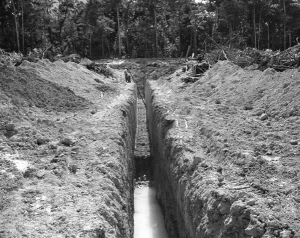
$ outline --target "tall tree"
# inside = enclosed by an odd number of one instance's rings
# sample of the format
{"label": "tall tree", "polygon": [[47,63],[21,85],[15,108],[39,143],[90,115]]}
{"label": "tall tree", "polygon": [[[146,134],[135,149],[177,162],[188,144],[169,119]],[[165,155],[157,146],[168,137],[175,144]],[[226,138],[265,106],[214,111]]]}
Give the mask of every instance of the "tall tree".
{"label": "tall tree", "polygon": [[20,44],[19,29],[19,20],[18,18],[19,14],[17,10],[15,0],[11,0],[12,5],[13,9],[13,14],[15,22],[15,26],[16,38],[17,47],[17,51],[20,52]]}
{"label": "tall tree", "polygon": [[284,36],[283,41],[283,43],[284,47],[282,48],[286,49],[286,4],[285,0],[282,0],[283,4],[283,38]]}

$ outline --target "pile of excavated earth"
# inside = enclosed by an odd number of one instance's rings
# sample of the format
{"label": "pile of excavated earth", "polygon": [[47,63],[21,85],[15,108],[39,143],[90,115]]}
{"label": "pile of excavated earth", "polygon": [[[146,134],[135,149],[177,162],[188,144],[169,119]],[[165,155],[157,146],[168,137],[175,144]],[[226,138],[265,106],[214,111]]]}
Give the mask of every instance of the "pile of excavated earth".
{"label": "pile of excavated earth", "polygon": [[78,64],[59,61],[51,63],[47,60],[42,60],[37,63],[24,62],[19,66],[2,66],[0,70],[1,104],[0,193],[0,238],[19,237],[132,237],[133,231],[133,151],[136,115],[136,90],[134,84],[125,84],[122,74],[116,70],[111,73],[115,76],[108,78],[93,72]]}
{"label": "pile of excavated earth", "polygon": [[146,97],[150,132],[151,150],[154,160],[154,177],[159,199],[166,210],[165,219],[171,237],[262,237],[266,238],[277,237],[300,237],[300,188],[299,184],[300,172],[299,142],[300,124],[300,71],[293,69],[280,73],[272,69],[262,71],[241,68],[227,61],[220,61],[194,83],[188,83],[189,72],[177,71],[154,82],[148,81],[146,87]]}
{"label": "pile of excavated earth", "polygon": [[[150,167],[143,170],[150,174],[157,192],[157,198],[162,207],[166,227],[170,238],[274,238],[300,238],[300,104],[300,69],[289,69],[281,73],[269,68],[261,72],[250,67],[243,69],[229,61],[219,61],[203,74],[193,75],[191,62],[180,63],[176,60],[123,60],[102,62],[106,70],[96,73],[79,64],[71,62],[41,60],[36,63],[24,61],[18,66],[0,64],[0,237],[63,237],[133,238],[133,222],[134,206],[133,195],[136,172],[135,156],[151,160],[143,165]],[[149,134],[150,155],[145,136],[146,125],[137,132],[137,125],[146,121]],[[134,82],[125,83],[124,69],[130,67]],[[139,112],[145,113],[145,105],[147,121],[139,119]],[[144,97],[144,103],[137,97]]]}

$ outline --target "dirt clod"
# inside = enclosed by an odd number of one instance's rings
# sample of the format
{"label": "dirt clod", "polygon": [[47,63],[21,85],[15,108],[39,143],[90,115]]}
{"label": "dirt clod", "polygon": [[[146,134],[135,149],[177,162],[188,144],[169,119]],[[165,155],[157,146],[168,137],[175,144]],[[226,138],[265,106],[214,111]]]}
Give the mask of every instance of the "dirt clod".
{"label": "dirt clod", "polygon": [[36,139],[36,141],[37,145],[41,145],[45,144],[49,142],[49,139],[48,138],[44,138],[40,137]]}
{"label": "dirt clod", "polygon": [[6,130],[11,132],[12,131],[16,130],[15,129],[15,124],[9,123],[6,125]]}
{"label": "dirt clod", "polygon": [[244,110],[253,110],[253,105],[249,104],[248,104],[244,106]]}
{"label": "dirt clod", "polygon": [[262,120],[262,121],[267,119],[268,117],[269,116],[265,113],[264,113],[260,116],[260,120]]}
{"label": "dirt clod", "polygon": [[64,138],[59,142],[62,144],[66,146],[71,146],[74,142],[73,143],[72,139],[68,138]]}
{"label": "dirt clod", "polygon": [[69,168],[68,166],[70,172],[74,174],[76,174],[77,170],[78,170],[78,166],[74,164],[70,165],[69,164]]}
{"label": "dirt clod", "polygon": [[298,145],[298,140],[290,140],[290,144],[293,145]]}

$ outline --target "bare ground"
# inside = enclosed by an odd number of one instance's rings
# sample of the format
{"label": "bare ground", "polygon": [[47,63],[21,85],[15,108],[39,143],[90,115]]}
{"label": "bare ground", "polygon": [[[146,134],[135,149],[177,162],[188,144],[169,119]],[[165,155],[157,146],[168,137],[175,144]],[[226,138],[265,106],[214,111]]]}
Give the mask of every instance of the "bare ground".
{"label": "bare ground", "polygon": [[0,179],[0,237],[130,237],[133,232],[132,184],[133,178],[132,148],[135,129],[129,128],[130,122],[134,127],[135,119],[134,111],[136,94],[134,84],[124,84],[120,71],[114,70],[115,77],[108,78],[94,73],[77,64],[59,62],[51,63],[47,60],[34,63],[24,62],[18,67],[2,67],[0,71],[1,118]]}
{"label": "bare ground", "polygon": [[[171,169],[162,175],[166,186],[160,188],[170,193],[170,187],[177,184],[176,191],[166,197],[169,204],[176,192],[184,196],[187,226],[196,226],[192,234],[205,237],[217,237],[221,234],[225,237],[300,237],[299,136],[300,131],[299,124],[300,74],[298,70],[288,70],[282,73],[268,69],[263,72],[255,70],[245,70],[227,61],[217,63],[201,77],[191,78],[190,71],[184,73],[178,61],[158,61],[140,60],[112,63],[111,70],[113,77],[108,78],[94,73],[75,63],[51,62],[45,60],[35,64],[26,62],[17,68],[1,66],[0,75],[0,141],[0,237],[130,237],[134,231],[130,220],[133,214],[130,198],[134,173],[132,161],[133,155],[131,139],[136,130],[129,126],[136,118],[128,108],[134,108],[136,91],[133,83],[126,85],[123,80],[123,68],[130,66],[141,90],[146,79],[157,81],[151,83],[157,108],[169,121],[166,138],[176,145],[176,159],[162,169]],[[146,138],[138,140],[141,155],[148,151]],[[158,189],[161,203],[168,207],[163,200],[164,193]],[[173,181],[166,178],[166,174],[171,174]],[[206,216],[200,217],[200,211],[204,211]]]}
{"label": "bare ground", "polygon": [[[271,69],[263,71],[243,69],[227,61],[221,61],[215,65],[201,77],[191,78],[190,71],[184,73],[180,68],[172,74],[161,78],[156,82],[151,82],[149,95],[152,99],[152,111],[154,119],[153,128],[159,123],[159,127],[153,136],[154,140],[163,140],[156,143],[154,147],[160,146],[159,150],[151,149],[156,153],[157,175],[156,184],[159,188],[159,197],[164,206],[174,203],[173,212],[164,214],[169,218],[169,227],[171,222],[183,227],[178,228],[179,234],[174,231],[174,236],[184,237],[187,232],[190,237],[300,237],[300,205],[299,197],[300,193],[299,126],[300,72],[296,69],[279,73]],[[177,195],[168,197],[169,192]]]}

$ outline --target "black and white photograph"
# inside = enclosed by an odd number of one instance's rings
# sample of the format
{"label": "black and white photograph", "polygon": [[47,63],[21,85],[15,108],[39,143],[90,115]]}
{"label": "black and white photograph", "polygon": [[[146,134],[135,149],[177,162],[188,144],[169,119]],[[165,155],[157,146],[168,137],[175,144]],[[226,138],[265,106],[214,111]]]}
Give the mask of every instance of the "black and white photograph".
{"label": "black and white photograph", "polygon": [[0,0],[0,238],[300,238],[300,0]]}

